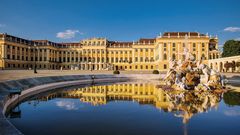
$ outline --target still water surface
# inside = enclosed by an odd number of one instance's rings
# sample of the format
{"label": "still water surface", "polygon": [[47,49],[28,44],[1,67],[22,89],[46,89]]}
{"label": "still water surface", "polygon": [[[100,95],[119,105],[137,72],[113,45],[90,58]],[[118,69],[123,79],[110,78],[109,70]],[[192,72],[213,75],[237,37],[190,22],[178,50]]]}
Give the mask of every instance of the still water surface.
{"label": "still water surface", "polygon": [[27,99],[11,110],[7,115],[10,121],[22,132],[27,135],[63,135],[70,134],[97,135],[103,134],[106,135],[157,135],[161,134],[174,135],[184,134],[197,135],[207,134],[228,135],[240,135],[240,93],[234,92],[230,92],[222,94],[218,94],[210,92],[174,92],[164,91],[150,83],[124,83],[118,84],[83,87],[82,86],[76,87],[58,89],[48,93],[44,93]]}

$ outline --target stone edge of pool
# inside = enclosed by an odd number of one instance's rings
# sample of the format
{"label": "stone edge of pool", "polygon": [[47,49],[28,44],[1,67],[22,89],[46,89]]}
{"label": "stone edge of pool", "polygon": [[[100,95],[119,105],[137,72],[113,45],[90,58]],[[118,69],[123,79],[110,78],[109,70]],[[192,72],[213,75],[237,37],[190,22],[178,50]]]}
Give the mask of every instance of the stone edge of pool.
{"label": "stone edge of pool", "polygon": [[[78,75],[56,76],[41,77],[33,78],[28,78],[16,80],[11,80],[3,82],[0,82],[0,125],[1,131],[0,129],[0,134],[7,135],[22,135],[21,131],[20,131],[11,123],[8,120],[5,116],[5,113],[7,109],[10,105],[18,102],[32,95],[38,94],[50,90],[57,88],[65,87],[68,86],[84,84],[88,85],[92,83],[93,79],[92,80],[93,76],[94,76],[94,82],[98,83],[111,82],[116,82],[132,80],[155,80],[160,79],[160,75],[150,74],[129,74],[111,75],[99,74],[98,75]],[[23,90],[19,96],[14,96],[14,97],[10,99],[8,97],[9,93],[10,92],[8,91],[13,88],[19,88]]]}

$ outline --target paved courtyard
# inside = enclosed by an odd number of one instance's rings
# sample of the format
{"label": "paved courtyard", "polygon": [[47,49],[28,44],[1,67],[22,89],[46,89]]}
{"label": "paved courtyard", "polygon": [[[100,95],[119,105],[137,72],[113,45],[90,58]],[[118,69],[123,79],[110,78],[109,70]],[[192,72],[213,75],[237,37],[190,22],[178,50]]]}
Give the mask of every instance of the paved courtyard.
{"label": "paved courtyard", "polygon": [[[0,70],[0,82],[2,81],[11,80],[15,80],[19,79],[35,77],[52,76],[56,76],[71,75],[75,75],[92,74],[113,74],[113,71],[96,71],[76,70],[37,70],[38,73],[36,74],[33,73],[33,70]],[[121,74],[152,74],[152,71],[120,71]]]}
{"label": "paved courtyard", "polygon": [[[75,70],[37,70],[38,73],[36,74],[33,73],[33,70],[0,70],[0,82],[10,80],[15,80],[19,79],[36,77],[51,76],[58,76],[71,75],[75,75],[92,74],[113,74],[113,71],[97,71]],[[121,74],[152,74],[152,71],[120,71]],[[221,73],[225,75],[226,75],[227,78],[231,78],[235,80],[236,80],[240,79],[240,73]],[[165,72],[162,72],[162,74],[165,74]]]}

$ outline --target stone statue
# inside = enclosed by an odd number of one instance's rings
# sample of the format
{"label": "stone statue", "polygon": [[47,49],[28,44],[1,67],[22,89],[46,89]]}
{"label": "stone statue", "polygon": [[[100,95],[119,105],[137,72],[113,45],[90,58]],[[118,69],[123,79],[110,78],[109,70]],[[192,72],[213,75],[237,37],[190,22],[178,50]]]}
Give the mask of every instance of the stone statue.
{"label": "stone statue", "polygon": [[187,48],[185,48],[183,54],[185,58],[182,62],[181,60],[177,61],[170,58],[169,63],[169,69],[164,79],[166,84],[167,85],[171,86],[175,85],[177,87],[182,90],[209,90],[222,89],[224,85],[224,82],[222,77],[217,71],[210,68],[200,60],[201,61],[196,61],[194,56],[192,53],[191,54]]}

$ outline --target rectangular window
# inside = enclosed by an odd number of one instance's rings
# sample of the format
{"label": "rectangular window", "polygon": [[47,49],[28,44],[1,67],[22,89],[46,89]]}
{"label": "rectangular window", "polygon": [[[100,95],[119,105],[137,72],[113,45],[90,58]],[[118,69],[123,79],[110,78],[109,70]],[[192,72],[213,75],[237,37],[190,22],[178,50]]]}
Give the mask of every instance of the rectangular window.
{"label": "rectangular window", "polygon": [[167,69],[167,65],[165,63],[164,65],[164,69]]}
{"label": "rectangular window", "polygon": [[177,46],[175,45],[177,44],[173,43],[173,47]]}
{"label": "rectangular window", "polygon": [[139,61],[138,60],[138,57],[135,57],[135,62]]}
{"label": "rectangular window", "polygon": [[167,45],[168,44],[164,43],[164,47],[167,47]]}
{"label": "rectangular window", "polygon": [[196,47],[196,43],[193,43],[193,47]]}

